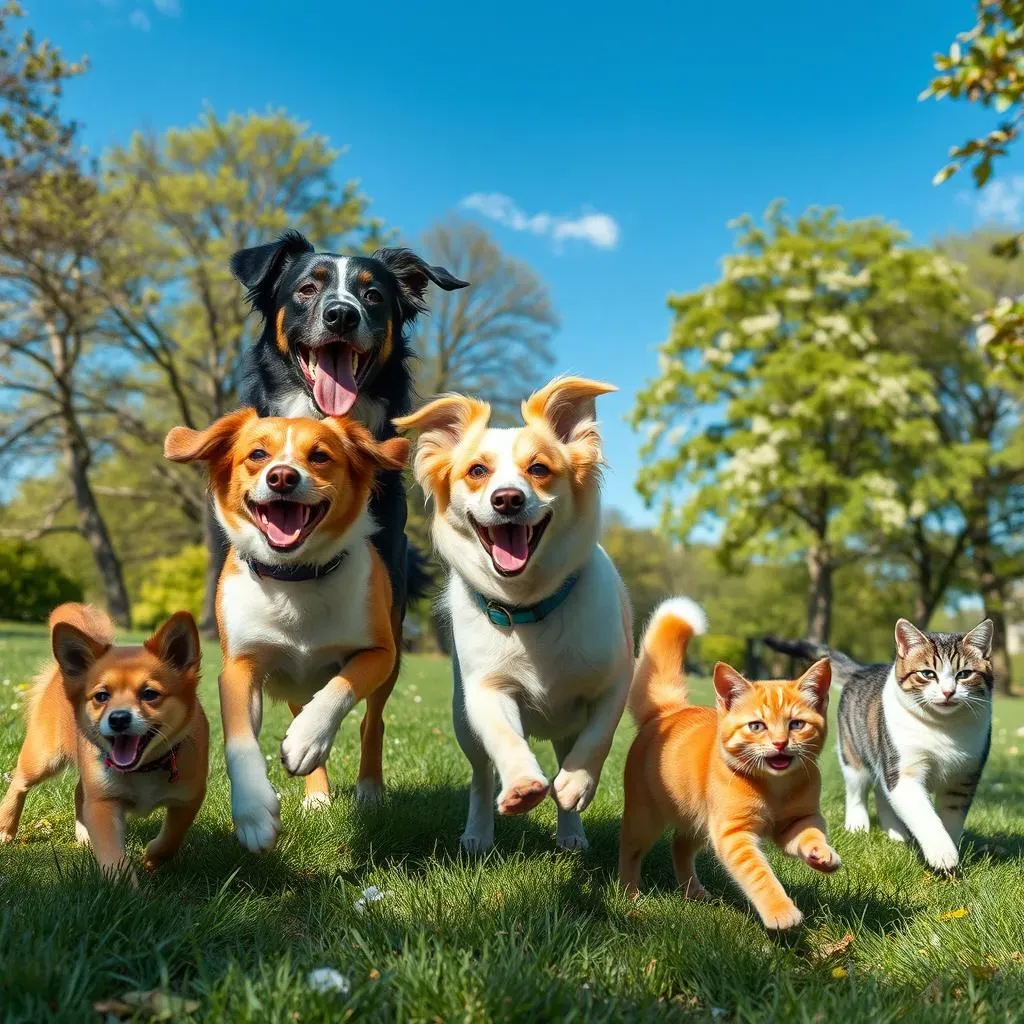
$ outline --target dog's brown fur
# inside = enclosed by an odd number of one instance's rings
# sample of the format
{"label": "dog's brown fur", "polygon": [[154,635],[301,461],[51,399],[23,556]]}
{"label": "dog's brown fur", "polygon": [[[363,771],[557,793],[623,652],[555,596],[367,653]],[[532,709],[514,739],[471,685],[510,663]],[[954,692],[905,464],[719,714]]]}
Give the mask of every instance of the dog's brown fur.
{"label": "dog's brown fur", "polygon": [[[64,604],[50,615],[51,644],[55,660],[42,670],[29,697],[26,734],[10,786],[0,806],[0,844],[14,839],[28,791],[73,762],[81,772],[76,792],[76,839],[91,844],[101,870],[114,874],[125,867],[124,816],[129,810],[145,814],[160,805],[168,809],[161,832],[146,848],[143,864],[150,871],[175,854],[202,804],[207,781],[208,723],[197,696],[200,665],[199,638],[193,618],[187,611],[175,614],[140,647],[114,646],[112,624],[104,613],[85,604]],[[111,743],[99,730],[104,715],[118,709],[130,710],[154,732],[134,770],[120,771],[104,762]],[[164,759],[175,748],[176,779],[162,769],[145,772],[137,770]],[[153,691],[159,696],[144,700],[143,691]],[[101,692],[108,695],[101,704],[95,696]]]}

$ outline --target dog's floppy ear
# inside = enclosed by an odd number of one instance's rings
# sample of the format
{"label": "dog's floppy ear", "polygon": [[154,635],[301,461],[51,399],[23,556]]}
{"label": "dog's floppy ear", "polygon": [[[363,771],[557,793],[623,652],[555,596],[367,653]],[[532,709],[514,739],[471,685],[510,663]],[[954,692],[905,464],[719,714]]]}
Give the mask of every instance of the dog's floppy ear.
{"label": "dog's floppy ear", "polygon": [[266,315],[273,292],[285,264],[290,257],[315,252],[314,246],[297,230],[287,230],[276,242],[235,251],[230,260],[230,269],[234,275],[247,289],[246,297],[251,306]]}
{"label": "dog's floppy ear", "polygon": [[490,405],[482,401],[451,393],[436,399],[410,415],[394,419],[393,424],[400,429],[411,429],[421,431],[414,462],[414,474],[421,487],[433,493],[441,508],[446,507],[451,463],[451,452],[462,440],[471,427],[485,428],[490,416]]}
{"label": "dog's floppy ear", "polygon": [[84,684],[85,676],[98,659],[110,650],[111,644],[92,636],[68,621],[58,621],[53,626],[51,634],[51,645],[54,657],[60,669],[66,690],[72,694],[80,690]]}
{"label": "dog's floppy ear", "polygon": [[400,471],[407,466],[411,445],[410,441],[403,437],[393,437],[378,442],[369,430],[359,422],[342,417],[328,417],[326,421],[337,431],[351,457],[360,464],[358,468],[363,471],[389,470]]}
{"label": "dog's floppy ear", "polygon": [[181,463],[200,461],[210,462],[223,458],[230,449],[239,430],[252,419],[257,418],[256,409],[243,408],[222,417],[201,432],[184,426],[173,427],[165,438],[164,455],[168,460]]}
{"label": "dog's floppy ear", "polygon": [[433,283],[447,292],[467,287],[470,283],[459,279],[442,267],[429,265],[419,256],[407,248],[381,248],[372,255],[394,274],[401,288],[403,314],[406,320],[411,320],[426,309],[423,299],[428,283]]}
{"label": "dog's floppy ear", "polygon": [[617,391],[615,387],[605,383],[577,377],[563,376],[553,380],[522,403],[522,415],[526,422],[545,422],[561,443],[567,446],[570,460],[578,483],[584,483],[602,464],[601,442],[596,423],[595,397]]}
{"label": "dog's floppy ear", "polygon": [[146,640],[144,646],[152,654],[181,673],[194,672],[198,669],[201,659],[201,649],[199,635],[194,618],[189,611],[179,611],[173,615],[150,637]]}

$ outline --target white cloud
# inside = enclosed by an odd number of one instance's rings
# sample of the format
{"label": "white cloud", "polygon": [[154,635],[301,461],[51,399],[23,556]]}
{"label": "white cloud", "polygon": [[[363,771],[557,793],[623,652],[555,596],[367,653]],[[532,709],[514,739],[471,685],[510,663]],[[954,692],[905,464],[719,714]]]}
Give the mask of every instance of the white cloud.
{"label": "white cloud", "polygon": [[1022,218],[1022,204],[1024,204],[1024,175],[1014,175],[1009,177],[995,180],[977,194],[961,193],[964,199],[974,207],[977,218],[982,222],[1006,225],[1018,225]]}
{"label": "white cloud", "polygon": [[133,28],[137,29],[144,32],[148,32],[151,27],[151,23],[150,19],[146,13],[140,9],[134,9],[129,16],[129,22]]}
{"label": "white cloud", "polygon": [[575,217],[545,213],[526,214],[509,196],[497,193],[473,193],[462,200],[460,205],[515,231],[523,231],[552,238],[557,244],[569,240],[579,240],[601,249],[614,249],[618,243],[620,236],[620,226],[610,215],[598,212],[582,213]]}
{"label": "white cloud", "polygon": [[180,0],[153,0],[155,8],[162,14],[172,17],[180,16],[182,10]]}

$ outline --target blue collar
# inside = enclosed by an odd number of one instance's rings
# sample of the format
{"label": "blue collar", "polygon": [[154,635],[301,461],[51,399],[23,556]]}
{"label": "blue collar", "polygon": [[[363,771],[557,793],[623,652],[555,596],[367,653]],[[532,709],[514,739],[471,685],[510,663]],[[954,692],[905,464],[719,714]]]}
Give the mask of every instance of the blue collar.
{"label": "blue collar", "polygon": [[242,560],[257,579],[267,578],[283,582],[300,582],[322,578],[332,573],[342,565],[347,557],[347,550],[343,550],[328,562],[321,564],[276,565],[267,564],[242,556]]}
{"label": "blue collar", "polygon": [[578,572],[567,578],[555,593],[531,606],[516,606],[504,605],[495,600],[487,598],[478,592],[472,591],[476,603],[486,613],[492,624],[505,629],[510,629],[517,625],[539,623],[564,602],[571,592],[580,577]]}

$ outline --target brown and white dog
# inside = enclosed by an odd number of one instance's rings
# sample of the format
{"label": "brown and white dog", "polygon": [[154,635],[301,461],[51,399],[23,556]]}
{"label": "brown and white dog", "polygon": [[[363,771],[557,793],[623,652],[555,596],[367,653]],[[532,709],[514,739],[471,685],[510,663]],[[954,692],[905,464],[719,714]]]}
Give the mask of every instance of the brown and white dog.
{"label": "brown and white dog", "polygon": [[223,658],[220,692],[235,832],[243,846],[254,853],[272,848],[280,827],[279,800],[269,781],[258,743],[264,689],[274,699],[287,701],[295,716],[281,744],[280,757],[288,773],[304,776],[307,808],[330,803],[328,778],[324,766],[340,723],[357,702],[368,697],[357,793],[374,797],[382,788],[379,735],[388,687],[376,704],[373,696],[391,675],[396,659],[396,609],[387,570],[370,539],[376,527],[367,507],[377,473],[400,470],[408,461],[409,441],[396,437],[379,442],[358,422],[344,418],[310,419],[259,418],[253,409],[242,409],[199,431],[177,426],[165,438],[165,456],[176,462],[207,462],[217,516],[232,544],[218,587],[217,613]]}
{"label": "brown and white dog", "polygon": [[[494,767],[502,780],[496,807],[501,814],[525,814],[552,792],[558,808],[557,843],[565,849],[587,845],[579,814],[591,801],[624,706],[632,672],[631,612],[626,590],[610,559],[599,545],[601,445],[594,418],[594,398],[615,389],[599,382],[569,377],[554,380],[521,405],[525,426],[508,429],[490,428],[488,404],[458,395],[442,397],[394,424],[422,431],[415,461],[416,478],[434,500],[433,537],[436,548],[451,569],[445,596],[454,636],[454,721],[457,737],[473,769],[468,817],[461,844],[476,853],[492,847],[494,828]],[[531,735],[550,738],[560,765],[551,788],[526,740]]]}
{"label": "brown and white dog", "polygon": [[55,662],[44,668],[29,697],[26,735],[10,786],[0,806],[0,843],[14,839],[28,791],[72,762],[81,772],[76,792],[76,839],[91,845],[101,870],[114,873],[125,867],[124,820],[126,811],[145,815],[160,805],[168,811],[161,832],[146,848],[143,867],[152,871],[176,852],[202,804],[207,780],[208,724],[197,697],[201,654],[196,624],[188,611],[175,614],[140,647],[113,646],[113,625],[104,613],[87,605],[64,604],[50,615],[51,643]]}

